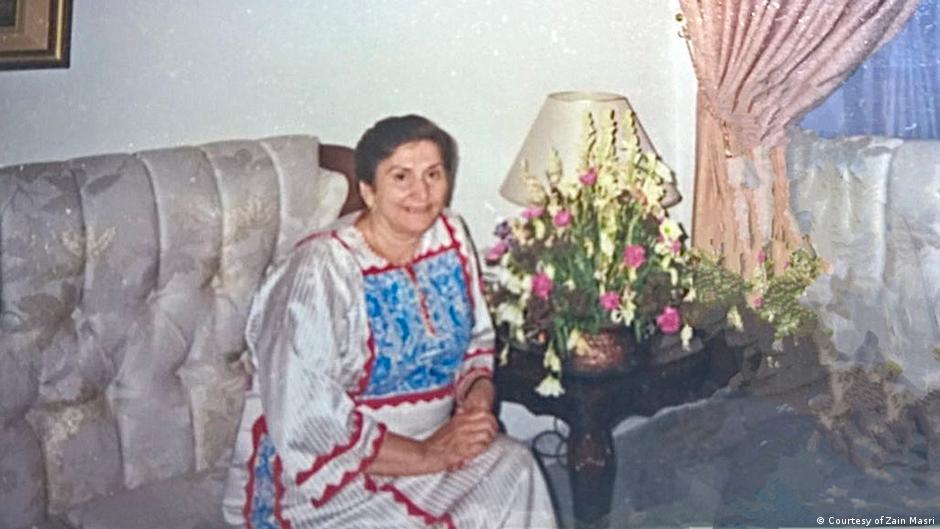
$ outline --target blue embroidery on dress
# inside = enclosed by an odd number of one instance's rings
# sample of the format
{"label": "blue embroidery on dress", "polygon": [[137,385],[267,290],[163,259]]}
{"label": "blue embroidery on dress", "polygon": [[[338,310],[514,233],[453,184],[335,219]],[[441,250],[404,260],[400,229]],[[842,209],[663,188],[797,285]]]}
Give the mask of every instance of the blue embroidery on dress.
{"label": "blue embroidery on dress", "polygon": [[[456,249],[441,253],[413,264],[414,281],[403,267],[364,277],[366,306],[376,351],[376,356],[368,386],[363,397],[387,397],[427,392],[444,387],[452,383],[469,344],[473,322],[473,315],[462,266]],[[421,303],[422,297],[425,302],[433,334],[426,328]]]}
{"label": "blue embroidery on dress", "polygon": [[252,492],[250,516],[250,526],[254,529],[281,529],[275,518],[275,511],[276,493],[274,472],[275,448],[267,434],[263,434],[259,440],[254,468],[251,470],[254,474],[254,487]]}

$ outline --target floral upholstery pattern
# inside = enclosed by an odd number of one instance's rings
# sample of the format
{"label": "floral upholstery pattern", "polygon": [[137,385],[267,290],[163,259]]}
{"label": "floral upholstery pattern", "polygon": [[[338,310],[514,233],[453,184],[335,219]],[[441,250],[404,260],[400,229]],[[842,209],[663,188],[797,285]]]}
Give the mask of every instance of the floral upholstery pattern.
{"label": "floral upholstery pattern", "polygon": [[234,440],[245,381],[243,329],[251,297],[268,268],[303,235],[336,218],[348,190],[344,176],[319,168],[316,137],[287,136],[257,140],[235,141],[0,168],[0,447],[0,527],[29,527],[98,497],[225,465]]}

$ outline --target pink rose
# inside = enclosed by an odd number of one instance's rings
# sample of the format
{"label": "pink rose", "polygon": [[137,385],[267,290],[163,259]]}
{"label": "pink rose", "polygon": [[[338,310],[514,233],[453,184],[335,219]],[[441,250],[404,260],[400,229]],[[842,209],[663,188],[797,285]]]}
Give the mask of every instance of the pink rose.
{"label": "pink rose", "polygon": [[752,304],[755,309],[761,309],[764,305],[764,301],[763,297],[758,297],[754,299]]}
{"label": "pink rose", "polygon": [[640,245],[631,244],[626,247],[623,253],[623,259],[625,264],[632,269],[637,269],[645,263],[646,259],[646,251],[644,247]]}
{"label": "pink rose", "polygon": [[619,306],[619,294],[615,292],[605,292],[600,295],[599,300],[600,306],[606,310],[611,311],[616,310]]}
{"label": "pink rose", "polygon": [[540,217],[544,212],[544,208],[540,207],[532,206],[534,207],[529,207],[523,210],[522,217],[528,220],[531,220]]}
{"label": "pink rose", "polygon": [[681,326],[681,318],[679,312],[676,308],[669,306],[664,308],[662,313],[656,317],[656,323],[660,330],[665,334],[673,334],[679,331]]}
{"label": "pink rose", "polygon": [[678,240],[674,240],[671,246],[671,252],[675,255],[679,255],[680,252],[682,248],[682,243]]}
{"label": "pink rose", "polygon": [[579,179],[581,183],[587,186],[593,185],[597,180],[597,173],[594,167],[590,167],[588,171],[581,175]]}
{"label": "pink rose", "polygon": [[572,217],[571,213],[566,210],[561,210],[554,216],[553,221],[556,227],[563,227],[568,225],[571,223]]}
{"label": "pink rose", "polygon": [[486,254],[485,259],[488,263],[493,263],[498,262],[503,255],[508,251],[509,247],[508,243],[504,240],[501,240],[491,247]]}
{"label": "pink rose", "polygon": [[538,297],[544,299],[548,299],[553,289],[553,280],[545,272],[540,272],[532,277],[532,289],[534,294]]}
{"label": "pink rose", "polygon": [[764,264],[766,260],[766,254],[764,250],[760,250],[757,255],[757,262],[760,264]]}

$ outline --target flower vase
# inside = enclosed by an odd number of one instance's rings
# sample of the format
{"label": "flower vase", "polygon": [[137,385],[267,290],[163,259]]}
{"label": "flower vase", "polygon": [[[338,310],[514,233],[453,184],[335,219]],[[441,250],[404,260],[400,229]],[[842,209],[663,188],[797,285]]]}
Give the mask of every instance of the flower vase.
{"label": "flower vase", "polygon": [[576,372],[587,374],[599,374],[609,371],[623,370],[628,364],[631,358],[636,352],[637,348],[635,340],[629,328],[618,328],[614,329],[602,329],[596,334],[583,334],[583,346],[569,356],[567,369]]}

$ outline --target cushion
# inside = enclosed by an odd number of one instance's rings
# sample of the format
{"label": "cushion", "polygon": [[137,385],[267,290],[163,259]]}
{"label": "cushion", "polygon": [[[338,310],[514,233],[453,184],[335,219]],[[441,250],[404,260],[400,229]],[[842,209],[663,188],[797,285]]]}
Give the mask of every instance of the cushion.
{"label": "cushion", "polygon": [[174,478],[149,484],[139,488],[106,497],[97,498],[72,508],[66,514],[67,521],[77,529],[221,529],[225,527],[222,519],[220,506],[225,474],[223,468]]}
{"label": "cushion", "polygon": [[40,452],[38,439],[31,429],[26,426],[24,420],[20,419],[5,427],[0,427],[0,504],[0,527],[7,528],[29,527],[45,518],[45,499],[43,458]]}
{"label": "cushion", "polygon": [[81,404],[66,406],[41,406],[30,411],[28,418],[43,441],[42,446],[45,466],[50,513],[60,513],[69,506],[102,494],[106,494],[119,490],[122,484],[119,457],[118,437],[113,417],[103,395]]}

